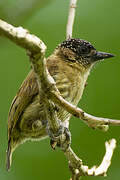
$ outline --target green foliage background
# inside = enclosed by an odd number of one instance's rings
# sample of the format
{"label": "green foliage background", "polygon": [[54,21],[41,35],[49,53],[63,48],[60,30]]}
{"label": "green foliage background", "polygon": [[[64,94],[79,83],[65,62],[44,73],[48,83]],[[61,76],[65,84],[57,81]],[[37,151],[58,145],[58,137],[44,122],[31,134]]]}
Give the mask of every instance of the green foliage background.
{"label": "green foliage background", "polygon": [[[88,85],[85,90],[83,97],[79,105],[87,112],[94,115],[99,116],[120,119],[120,40],[120,0],[102,0],[98,1],[94,0],[80,0],[78,3],[75,22],[73,37],[78,37],[90,41],[99,50],[114,53],[117,57],[106,60],[96,65],[96,66],[92,71],[88,81]],[[5,160],[7,141],[6,131],[7,123],[7,115],[11,102],[24,78],[25,78],[30,69],[29,61],[25,51],[19,47],[4,38],[0,38],[0,116],[0,180],[41,180],[39,179],[45,180],[49,179],[56,180],[67,180],[70,176],[67,161],[62,153],[58,148],[54,152],[49,145],[49,138],[40,142],[28,142],[20,146],[15,152],[13,156],[13,161],[11,170],[8,174],[5,169]],[[68,13],[69,0],[38,0],[21,1],[1,0],[0,5],[0,18],[9,22],[15,25],[19,25],[25,27],[38,36],[45,42],[48,47],[47,50],[47,56],[51,54],[56,45],[65,39],[65,32]],[[117,147],[114,154],[111,167],[109,168],[108,175],[105,179],[108,180],[120,180],[120,127],[110,127],[109,131],[105,133],[100,131],[90,129],[79,119],[72,118],[70,121],[70,128],[72,135],[72,146],[75,152],[83,159],[84,163],[89,165],[90,167],[101,162],[103,156],[105,151],[104,142],[114,137],[117,139]],[[83,180],[101,180],[105,177],[83,177]],[[35,5],[31,3],[35,1]]]}

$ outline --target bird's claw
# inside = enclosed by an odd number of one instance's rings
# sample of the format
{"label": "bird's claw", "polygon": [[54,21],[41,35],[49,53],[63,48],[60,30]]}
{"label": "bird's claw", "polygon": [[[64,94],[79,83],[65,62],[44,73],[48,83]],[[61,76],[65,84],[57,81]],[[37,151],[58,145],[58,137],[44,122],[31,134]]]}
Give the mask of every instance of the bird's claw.
{"label": "bird's claw", "polygon": [[54,133],[50,128],[47,129],[49,137],[51,138],[50,143],[51,146],[54,150],[57,144],[58,147],[60,147],[64,150],[62,151],[66,151],[67,150],[71,143],[71,134],[68,128],[64,127],[63,124],[61,124],[58,131],[56,132],[58,133]]}

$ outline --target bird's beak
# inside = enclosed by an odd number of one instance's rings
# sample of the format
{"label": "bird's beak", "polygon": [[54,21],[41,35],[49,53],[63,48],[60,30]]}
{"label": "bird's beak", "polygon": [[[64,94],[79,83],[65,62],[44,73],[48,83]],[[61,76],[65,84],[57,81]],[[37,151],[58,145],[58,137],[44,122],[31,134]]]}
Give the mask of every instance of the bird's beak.
{"label": "bird's beak", "polygon": [[93,55],[92,58],[94,61],[100,60],[108,58],[114,57],[115,55],[108,53],[97,51],[96,54]]}

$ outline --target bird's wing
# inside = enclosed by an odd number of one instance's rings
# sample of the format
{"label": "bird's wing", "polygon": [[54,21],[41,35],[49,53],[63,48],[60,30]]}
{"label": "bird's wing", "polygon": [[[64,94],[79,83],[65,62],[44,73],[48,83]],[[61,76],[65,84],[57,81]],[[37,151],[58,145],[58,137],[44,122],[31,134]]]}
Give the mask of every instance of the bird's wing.
{"label": "bird's wing", "polygon": [[26,78],[23,82],[18,92],[14,98],[11,105],[9,112],[8,119],[8,139],[9,141],[12,131],[16,124],[19,120],[25,109],[31,102],[33,98],[34,98],[37,93],[38,95],[38,86],[35,75],[33,71],[34,70],[31,70]]}

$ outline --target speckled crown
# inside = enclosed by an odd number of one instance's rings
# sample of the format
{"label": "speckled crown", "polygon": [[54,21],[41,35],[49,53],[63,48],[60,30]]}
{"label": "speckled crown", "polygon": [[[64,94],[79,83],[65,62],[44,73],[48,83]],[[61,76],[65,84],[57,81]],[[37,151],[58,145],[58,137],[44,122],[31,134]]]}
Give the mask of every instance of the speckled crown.
{"label": "speckled crown", "polygon": [[92,43],[87,42],[89,41],[78,39],[77,37],[76,39],[72,38],[73,39],[69,39],[67,40],[62,42],[58,47],[69,48],[70,49],[78,55],[80,55],[78,56],[86,54],[90,53],[90,52],[93,48],[95,51],[95,48],[90,44]]}

